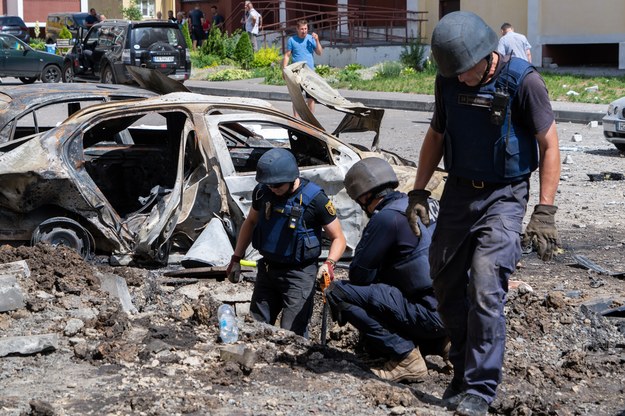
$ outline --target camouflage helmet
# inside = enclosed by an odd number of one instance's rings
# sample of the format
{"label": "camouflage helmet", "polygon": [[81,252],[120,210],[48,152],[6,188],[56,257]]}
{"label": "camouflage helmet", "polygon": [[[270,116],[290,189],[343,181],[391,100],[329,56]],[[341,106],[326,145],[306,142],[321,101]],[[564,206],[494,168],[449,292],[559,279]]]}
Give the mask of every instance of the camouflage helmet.
{"label": "camouflage helmet", "polygon": [[263,184],[274,184],[294,182],[299,176],[299,171],[295,157],[289,150],[281,148],[273,148],[263,154],[258,161],[256,173],[256,181]]}
{"label": "camouflage helmet", "polygon": [[357,200],[361,196],[366,193],[371,191],[378,190],[385,187],[395,189],[399,184],[398,179],[390,164],[386,160],[376,157],[370,157],[361,160],[354,164],[348,171],[345,176],[344,183],[347,193],[353,200]]}
{"label": "camouflage helmet", "polygon": [[435,26],[432,36],[431,48],[433,57],[436,62],[441,75],[448,78],[457,76],[473,67],[490,53],[498,49],[498,37],[494,30],[484,22],[482,18],[472,12],[458,11],[445,15]]}

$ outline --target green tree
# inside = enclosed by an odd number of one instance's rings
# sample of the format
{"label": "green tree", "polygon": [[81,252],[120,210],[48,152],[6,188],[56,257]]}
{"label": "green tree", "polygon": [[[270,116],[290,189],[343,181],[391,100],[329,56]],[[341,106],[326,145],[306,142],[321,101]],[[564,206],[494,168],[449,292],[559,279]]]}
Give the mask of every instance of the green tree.
{"label": "green tree", "polygon": [[235,48],[234,55],[236,60],[243,68],[248,69],[250,65],[254,58],[254,53],[250,38],[247,31],[240,36]]}
{"label": "green tree", "polygon": [[132,0],[130,3],[128,8],[123,8],[121,9],[123,17],[130,20],[136,20],[134,21],[142,20],[143,16],[141,11],[134,0]]}
{"label": "green tree", "polygon": [[193,44],[192,45],[192,40],[191,38],[188,24],[188,20],[185,20],[184,24],[182,25],[181,30],[186,42],[188,50],[189,49],[191,49]]}
{"label": "green tree", "polygon": [[227,37],[227,34],[224,35],[220,29],[216,27],[212,27],[209,33],[207,40],[202,43],[201,49],[201,53],[205,55],[214,55],[222,58],[226,58],[225,52],[224,37]]}

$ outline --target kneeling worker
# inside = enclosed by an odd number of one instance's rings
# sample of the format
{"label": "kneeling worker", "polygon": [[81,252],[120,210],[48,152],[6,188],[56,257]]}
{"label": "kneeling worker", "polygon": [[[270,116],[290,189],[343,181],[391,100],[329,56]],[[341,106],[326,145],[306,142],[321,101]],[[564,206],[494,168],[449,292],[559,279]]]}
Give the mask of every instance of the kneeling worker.
{"label": "kneeling worker", "polygon": [[[252,206],[240,229],[233,256],[227,270],[231,282],[240,280],[235,275],[240,273],[240,261],[251,242],[263,257],[258,263],[258,270],[251,301],[250,312],[255,319],[273,325],[282,310],[281,327],[304,337],[308,337],[308,325],[312,315],[316,280],[325,270],[333,277],[333,267],[345,251],[346,241],[333,204],[319,186],[299,176],[299,170],[294,155],[288,149],[274,148],[263,154],[258,161],[256,179],[259,183],[254,189],[252,195]],[[319,269],[316,263],[321,253],[322,227],[330,243],[327,259]]]}
{"label": "kneeling worker", "polygon": [[[420,237],[415,236],[405,215],[408,199],[407,195],[394,189],[399,185],[397,177],[390,164],[381,158],[373,157],[363,159],[352,166],[345,176],[344,184],[349,196],[356,201],[370,218],[356,249],[349,271],[349,282],[334,280],[325,292],[335,319],[341,326],[348,322],[357,328],[364,337],[367,346],[388,360],[382,368],[375,368],[371,371],[381,378],[393,381],[420,382],[427,376],[428,372],[422,355],[432,354],[441,355],[446,361],[449,345],[441,319],[436,311],[437,305],[433,292],[428,257],[428,252],[436,218],[431,218],[429,228],[420,223],[422,233]],[[432,199],[430,213],[436,213],[437,201]]]}

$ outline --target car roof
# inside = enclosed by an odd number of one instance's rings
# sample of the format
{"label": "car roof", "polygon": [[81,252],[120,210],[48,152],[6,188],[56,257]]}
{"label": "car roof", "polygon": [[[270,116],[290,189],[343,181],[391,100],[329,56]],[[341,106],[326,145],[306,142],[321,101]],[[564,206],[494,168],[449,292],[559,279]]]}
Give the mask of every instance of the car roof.
{"label": "car roof", "polygon": [[145,98],[159,95],[148,90],[124,85],[108,84],[78,83],[59,83],[57,84],[47,84],[46,88],[42,89],[41,85],[35,84],[4,86],[0,91],[0,124],[11,119],[28,108],[35,107],[41,104],[51,102],[75,98],[105,97],[108,96],[124,98]]}
{"label": "car roof", "polygon": [[17,16],[0,16],[0,22],[5,22],[13,20],[15,20],[16,21],[11,24],[24,25],[24,22],[21,17]]}

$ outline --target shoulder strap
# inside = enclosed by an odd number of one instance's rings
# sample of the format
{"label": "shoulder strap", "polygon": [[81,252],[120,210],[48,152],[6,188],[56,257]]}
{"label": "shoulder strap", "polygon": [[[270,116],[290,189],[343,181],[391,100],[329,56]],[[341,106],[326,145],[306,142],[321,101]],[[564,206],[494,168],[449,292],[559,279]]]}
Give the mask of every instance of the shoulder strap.
{"label": "shoulder strap", "polygon": [[517,92],[518,88],[521,84],[525,76],[531,72],[535,71],[535,67],[528,62],[520,58],[511,57],[508,63],[502,68],[501,73],[496,82],[497,89],[501,89],[507,91],[510,97],[514,98]]}

